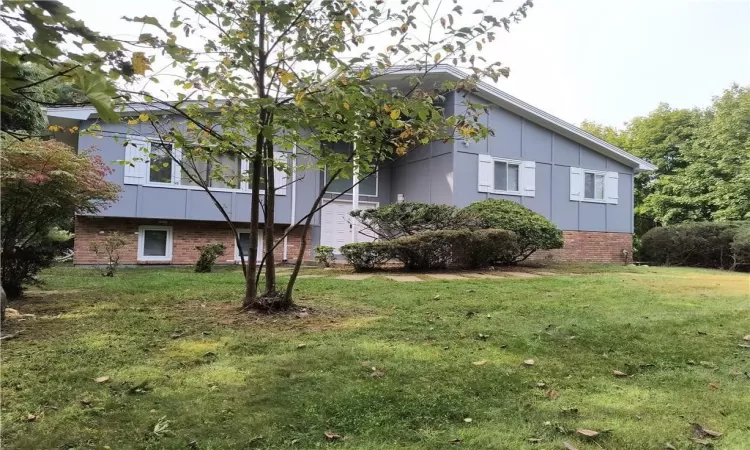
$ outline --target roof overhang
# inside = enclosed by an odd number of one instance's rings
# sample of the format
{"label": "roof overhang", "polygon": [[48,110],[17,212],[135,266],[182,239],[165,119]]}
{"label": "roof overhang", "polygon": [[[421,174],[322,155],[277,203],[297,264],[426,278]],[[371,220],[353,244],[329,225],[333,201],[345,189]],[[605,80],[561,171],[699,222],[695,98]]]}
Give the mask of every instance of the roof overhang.
{"label": "roof overhang", "polygon": [[[522,117],[546,128],[632,168],[637,172],[655,170],[655,166],[647,161],[637,157],[601,139],[594,136],[575,126],[537,108],[483,81],[479,81],[476,85],[476,90],[474,94]],[[416,75],[423,77],[427,84],[431,81],[451,79],[457,81],[468,78],[467,74],[453,66],[445,65],[437,65],[419,70],[414,67],[396,67],[385,70],[377,79],[388,82],[397,82],[409,76]]]}

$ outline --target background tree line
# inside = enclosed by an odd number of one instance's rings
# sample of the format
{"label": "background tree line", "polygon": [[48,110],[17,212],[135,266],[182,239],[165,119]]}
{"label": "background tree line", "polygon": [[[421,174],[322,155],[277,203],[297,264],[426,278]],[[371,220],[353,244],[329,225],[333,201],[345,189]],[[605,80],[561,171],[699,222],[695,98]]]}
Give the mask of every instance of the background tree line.
{"label": "background tree line", "polygon": [[622,128],[605,126],[592,121],[584,121],[581,126],[584,130],[656,165],[656,171],[637,174],[635,181],[635,234],[640,236],[652,227],[691,221],[733,221],[750,219],[750,86],[739,86],[734,84],[714,99],[708,108],[678,109],[663,103],[646,116],[633,118]]}

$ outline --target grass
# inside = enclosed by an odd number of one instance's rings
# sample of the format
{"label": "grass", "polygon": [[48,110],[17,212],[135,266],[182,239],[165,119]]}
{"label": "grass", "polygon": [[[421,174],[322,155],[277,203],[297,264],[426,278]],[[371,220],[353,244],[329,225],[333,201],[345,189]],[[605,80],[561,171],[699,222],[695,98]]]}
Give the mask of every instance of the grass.
{"label": "grass", "polygon": [[[750,281],[746,275],[700,270],[656,268],[596,268],[583,266],[553,270],[582,272],[586,275],[494,280],[395,282],[378,276],[364,281],[341,281],[330,277],[300,279],[295,299],[310,312],[267,317],[237,312],[241,291],[241,274],[234,269],[199,275],[185,270],[124,269],[115,279],[105,279],[87,269],[59,268],[43,272],[44,286],[13,306],[37,318],[7,323],[3,332],[23,332],[2,345],[2,445],[10,449],[102,448],[121,449],[303,449],[323,447],[346,449],[561,449],[566,441],[580,449],[663,449],[668,441],[677,448],[707,448],[692,442],[691,422],[724,433],[712,442],[719,449],[750,449],[750,349],[738,347],[750,330]],[[575,429],[611,430],[592,440],[576,435]],[[629,373],[630,377],[614,378],[613,369]],[[344,437],[327,443],[325,432]],[[536,360],[532,368],[521,365],[527,358]],[[105,384],[93,381],[102,375],[110,378]]]}

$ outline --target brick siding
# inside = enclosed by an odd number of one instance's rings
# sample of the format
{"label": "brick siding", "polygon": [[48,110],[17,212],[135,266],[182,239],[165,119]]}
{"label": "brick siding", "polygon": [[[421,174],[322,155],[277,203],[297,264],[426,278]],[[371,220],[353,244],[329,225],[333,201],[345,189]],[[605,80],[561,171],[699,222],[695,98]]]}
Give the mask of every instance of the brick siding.
{"label": "brick siding", "polygon": [[[632,234],[626,233],[577,231],[564,231],[564,247],[561,249],[537,251],[528,259],[532,260],[571,261],[614,264],[624,264],[632,261]],[[623,250],[628,252],[627,262]]]}
{"label": "brick siding", "polygon": [[[106,262],[106,256],[102,254],[97,262],[97,256],[90,248],[91,242],[102,241],[109,232],[117,231],[127,240],[127,244],[118,251],[121,264],[154,264],[193,265],[201,253],[194,247],[211,243],[223,243],[227,249],[224,255],[217,258],[217,264],[234,264],[235,244],[232,232],[225,222],[162,220],[134,219],[78,216],[75,223],[74,264],[87,265]],[[171,261],[137,261],[139,227],[144,225],[161,226],[171,226],[173,238],[172,257]],[[298,226],[290,233],[287,240],[288,259],[291,263],[296,259],[301,245],[302,227]],[[283,255],[283,242],[274,249],[275,260],[281,263]],[[308,230],[308,241],[305,261],[311,261],[311,234]],[[282,235],[286,226],[276,225],[276,236]],[[249,224],[234,224],[238,229],[249,228]]]}

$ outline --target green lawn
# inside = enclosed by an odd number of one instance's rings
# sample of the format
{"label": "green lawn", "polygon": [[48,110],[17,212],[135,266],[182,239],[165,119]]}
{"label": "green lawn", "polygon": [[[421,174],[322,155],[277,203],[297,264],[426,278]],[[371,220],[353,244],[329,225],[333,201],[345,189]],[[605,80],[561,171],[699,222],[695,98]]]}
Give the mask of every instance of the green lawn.
{"label": "green lawn", "polygon": [[[606,270],[579,266],[587,275],[494,280],[395,282],[378,276],[364,281],[335,280],[330,277],[299,280],[296,300],[310,312],[271,317],[237,313],[242,283],[238,270],[198,275],[185,270],[124,269],[115,279],[105,279],[91,270],[60,268],[43,272],[43,287],[10,306],[37,318],[7,323],[4,334],[23,330],[19,337],[2,343],[2,448],[37,449],[87,448],[224,449],[334,447],[344,449],[562,449],[565,441],[580,449],[663,449],[668,441],[678,449],[708,448],[693,442],[692,422],[724,434],[712,442],[718,449],[750,449],[750,349],[739,346],[750,332],[750,279],[748,275],[699,270],[619,267]],[[591,441],[576,434],[577,428],[607,431]],[[326,431],[343,437],[327,443]],[[632,376],[613,377],[615,368]],[[109,381],[97,384],[93,379],[107,376]]]}

